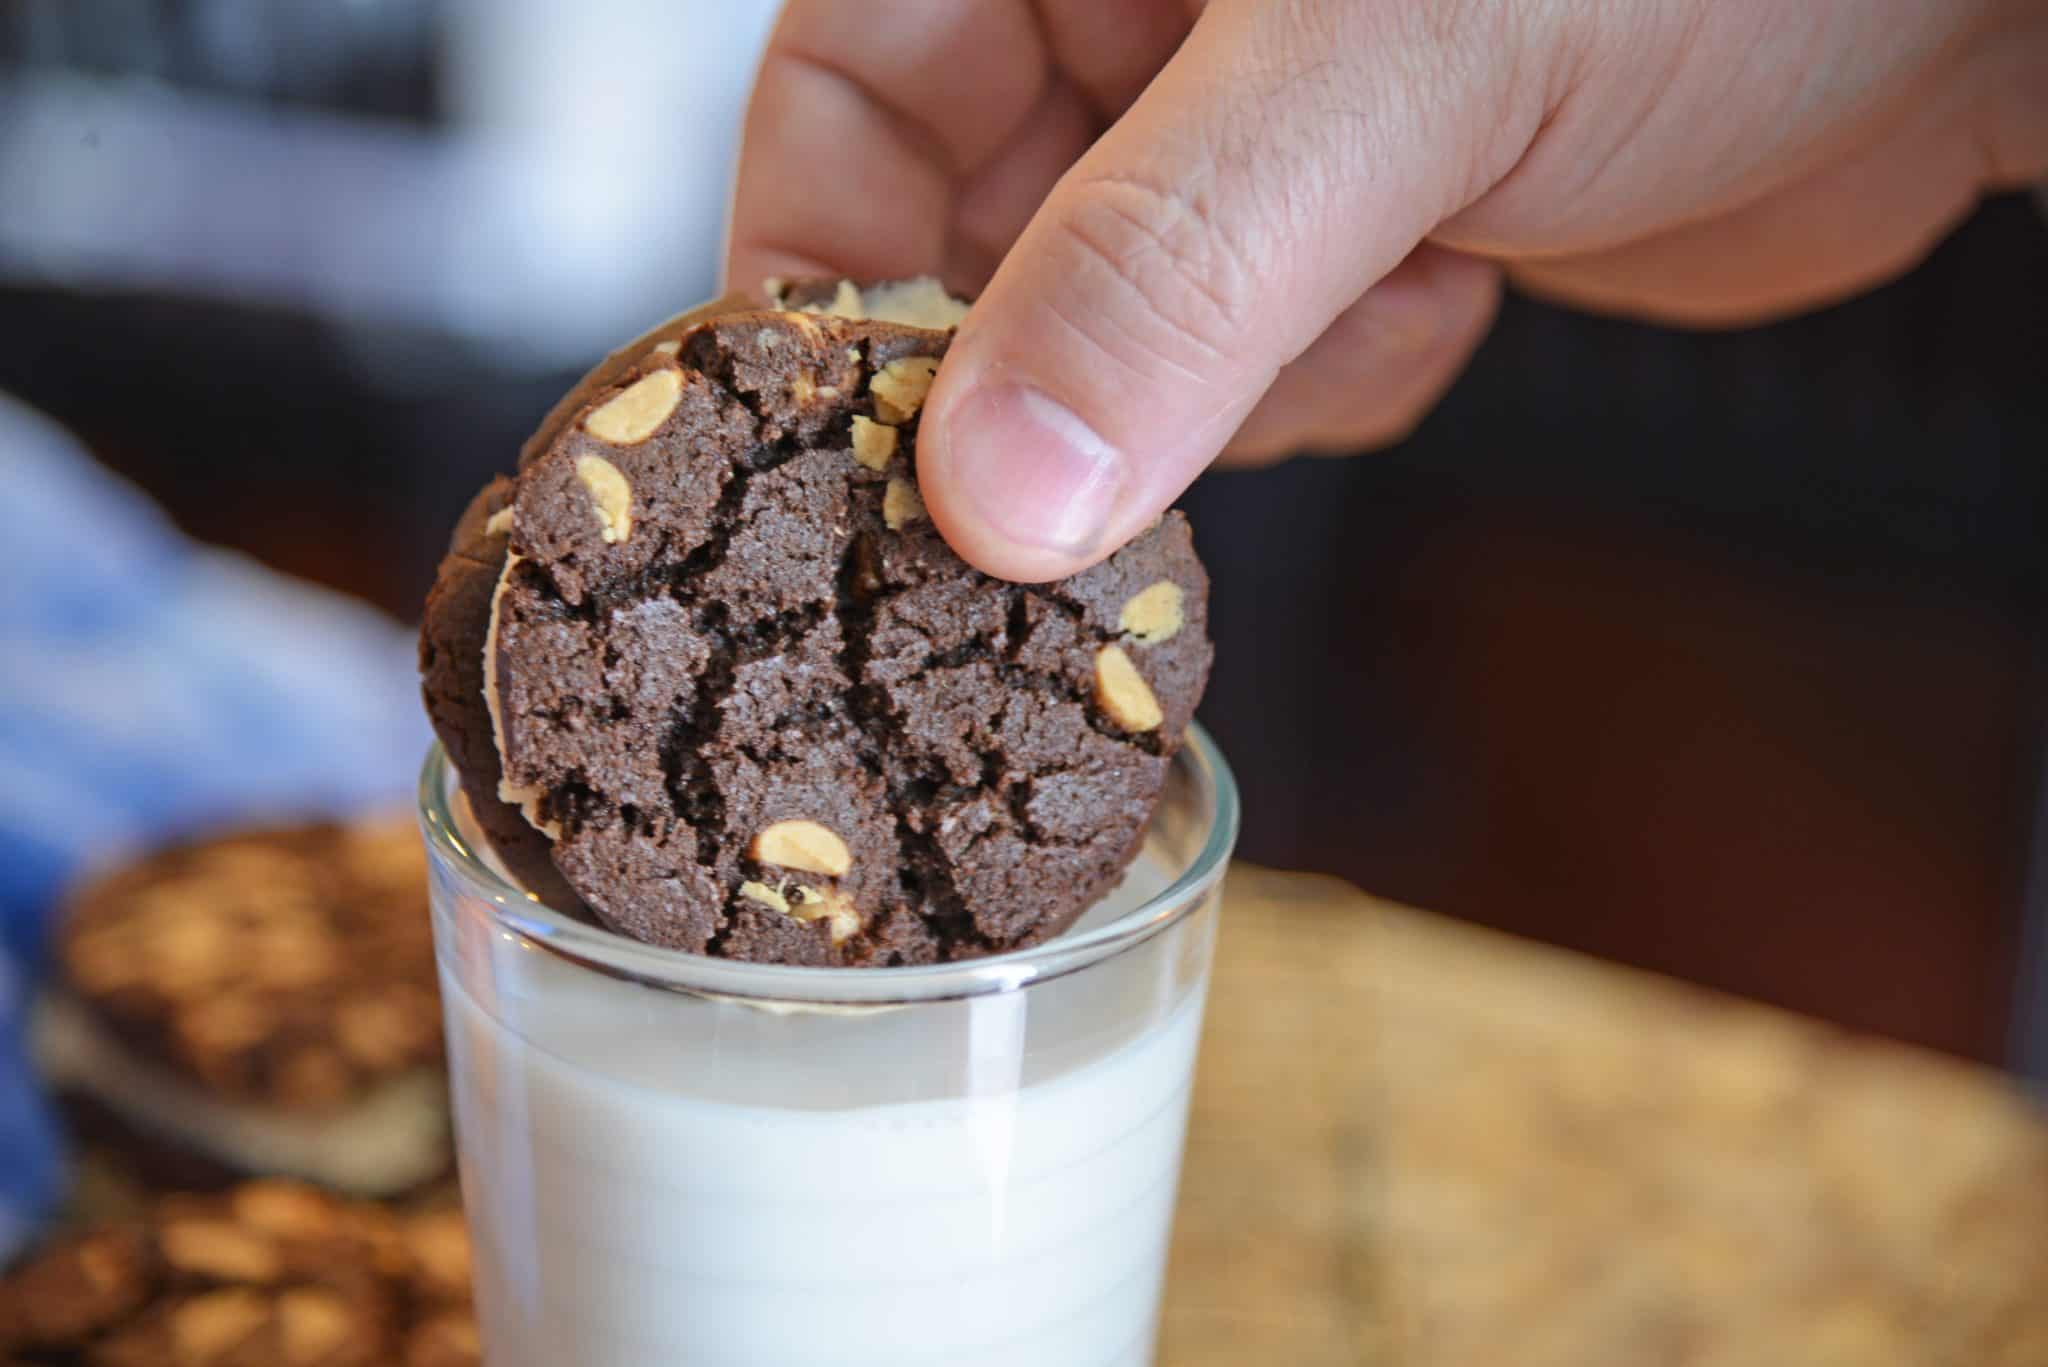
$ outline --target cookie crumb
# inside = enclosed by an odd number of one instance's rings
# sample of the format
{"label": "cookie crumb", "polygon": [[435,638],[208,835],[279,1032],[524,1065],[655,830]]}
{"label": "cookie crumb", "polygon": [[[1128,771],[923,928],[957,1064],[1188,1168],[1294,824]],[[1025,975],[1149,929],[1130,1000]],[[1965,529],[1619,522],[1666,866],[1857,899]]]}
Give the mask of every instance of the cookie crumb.
{"label": "cookie crumb", "polygon": [[876,472],[884,471],[897,450],[898,434],[896,429],[861,415],[852,417],[851,433],[852,447],[856,461],[863,467]]}
{"label": "cookie crumb", "polygon": [[926,507],[916,486],[903,478],[891,478],[886,486],[883,504],[884,524],[891,530],[898,530],[927,516]]}

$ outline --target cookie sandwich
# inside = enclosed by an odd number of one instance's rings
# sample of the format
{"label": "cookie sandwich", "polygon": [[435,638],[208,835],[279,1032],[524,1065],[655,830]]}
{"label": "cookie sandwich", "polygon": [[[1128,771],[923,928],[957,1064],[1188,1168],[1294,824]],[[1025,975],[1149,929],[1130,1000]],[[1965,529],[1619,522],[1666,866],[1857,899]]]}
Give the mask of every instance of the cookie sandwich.
{"label": "cookie sandwich", "polygon": [[281,1173],[368,1195],[406,1191],[445,1173],[450,1163],[448,1108],[423,850],[411,823],[391,820],[233,831],[163,849],[105,871],[73,890],[53,940],[54,984],[37,1007],[36,1059],[86,1138],[115,1145],[182,1182]]}

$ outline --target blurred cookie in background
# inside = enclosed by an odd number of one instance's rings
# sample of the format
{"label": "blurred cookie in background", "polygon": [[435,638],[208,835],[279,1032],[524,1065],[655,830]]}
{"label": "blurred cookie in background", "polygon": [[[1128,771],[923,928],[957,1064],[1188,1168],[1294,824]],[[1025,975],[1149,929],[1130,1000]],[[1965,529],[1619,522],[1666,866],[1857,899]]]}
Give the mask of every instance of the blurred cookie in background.
{"label": "blurred cookie in background", "polygon": [[440,1206],[408,1212],[339,1198],[293,1182],[269,1180],[243,1184],[223,1193],[162,1195],[136,1218],[69,1233],[34,1251],[0,1282],[0,1362],[37,1367],[87,1363],[91,1367],[386,1367],[472,1367],[481,1361],[468,1285],[468,1243],[458,1208]]}
{"label": "blurred cookie in background", "polygon": [[403,1242],[407,1312],[404,1367],[474,1367],[481,1362],[481,1348],[472,1296],[470,1239],[458,1195],[443,1194],[399,1218]]}
{"label": "blurred cookie in background", "polygon": [[101,1165],[130,1163],[145,1185],[205,1186],[251,1175],[290,1175],[360,1195],[388,1195],[415,1189],[448,1171],[451,1157],[438,1002],[422,848],[411,823],[393,820],[236,831],[165,849],[107,871],[74,889],[54,933],[53,979],[37,1009],[35,1056],[83,1144]]}

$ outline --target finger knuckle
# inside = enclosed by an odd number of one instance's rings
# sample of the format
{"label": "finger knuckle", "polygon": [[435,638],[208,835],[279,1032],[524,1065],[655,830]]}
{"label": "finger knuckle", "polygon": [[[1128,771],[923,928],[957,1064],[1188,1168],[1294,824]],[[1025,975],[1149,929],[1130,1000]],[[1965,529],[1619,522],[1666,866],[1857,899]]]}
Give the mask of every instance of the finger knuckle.
{"label": "finger knuckle", "polygon": [[1402,396],[1382,410],[1366,417],[1345,430],[1327,433],[1311,445],[1312,449],[1324,454],[1386,449],[1403,444],[1411,438],[1433,412],[1440,394],[1434,387],[1426,392]]}

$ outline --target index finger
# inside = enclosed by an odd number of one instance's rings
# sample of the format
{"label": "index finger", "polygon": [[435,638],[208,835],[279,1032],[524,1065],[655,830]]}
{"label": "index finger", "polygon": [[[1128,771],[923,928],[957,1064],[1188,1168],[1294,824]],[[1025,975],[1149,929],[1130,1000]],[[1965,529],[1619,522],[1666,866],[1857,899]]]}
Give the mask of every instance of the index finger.
{"label": "index finger", "polygon": [[851,6],[829,0],[792,0],[771,35],[746,118],[727,246],[727,288],[753,289],[766,275],[849,275],[880,279],[947,273],[949,240],[958,189],[975,169],[997,153],[1030,113],[1050,78],[1050,57],[1027,0],[914,0],[886,5]]}

